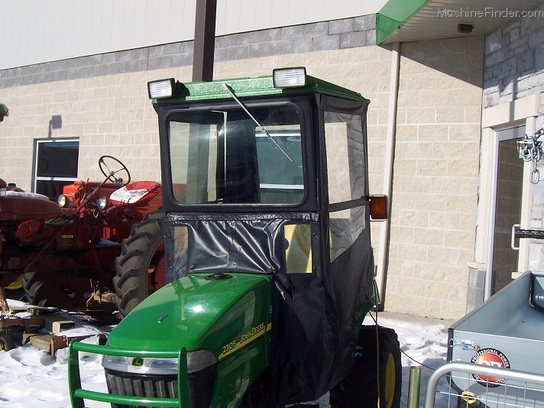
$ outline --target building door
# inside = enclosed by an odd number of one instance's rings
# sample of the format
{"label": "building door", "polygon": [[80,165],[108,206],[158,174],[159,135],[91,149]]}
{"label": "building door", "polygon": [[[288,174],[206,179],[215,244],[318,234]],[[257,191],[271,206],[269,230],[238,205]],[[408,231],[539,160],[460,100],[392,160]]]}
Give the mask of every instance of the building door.
{"label": "building door", "polygon": [[525,125],[519,125],[496,131],[496,143],[495,152],[496,174],[495,185],[496,191],[494,212],[492,222],[493,229],[492,238],[492,245],[491,280],[489,289],[491,296],[512,281],[512,273],[518,270],[518,260],[519,252],[513,249],[511,245],[512,231],[512,225],[520,224],[522,204],[522,196],[524,177],[524,162],[519,156],[516,142],[525,135]]}

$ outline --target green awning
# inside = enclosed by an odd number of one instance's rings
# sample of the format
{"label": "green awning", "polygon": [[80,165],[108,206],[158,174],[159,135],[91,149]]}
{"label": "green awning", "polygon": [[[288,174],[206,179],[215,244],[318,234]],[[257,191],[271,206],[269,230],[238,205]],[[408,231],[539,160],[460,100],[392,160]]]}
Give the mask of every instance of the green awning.
{"label": "green awning", "polygon": [[406,21],[428,2],[428,0],[389,0],[376,15],[376,40],[377,44],[381,43],[401,26]]}
{"label": "green awning", "polygon": [[[523,17],[532,15],[536,17],[542,13],[540,9],[544,4],[544,0],[402,0],[388,0],[376,16],[376,44],[396,42],[403,42],[486,35],[491,33],[508,24]],[[536,8],[537,12],[533,12]]]}

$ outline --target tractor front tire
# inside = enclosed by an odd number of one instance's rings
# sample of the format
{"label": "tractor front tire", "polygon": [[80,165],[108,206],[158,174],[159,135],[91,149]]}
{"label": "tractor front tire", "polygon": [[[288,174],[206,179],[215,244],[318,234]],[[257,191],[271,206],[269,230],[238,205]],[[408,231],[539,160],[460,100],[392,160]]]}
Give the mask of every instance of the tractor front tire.
{"label": "tractor front tire", "polygon": [[116,304],[121,315],[125,316],[149,295],[164,285],[166,277],[164,253],[164,243],[160,218],[164,215],[160,210],[146,215],[141,222],[132,226],[131,233],[129,237],[123,241],[121,252],[115,263],[116,276],[112,279],[116,294]]}
{"label": "tractor front tire", "polygon": [[330,404],[332,408],[396,408],[400,407],[402,372],[400,348],[397,336],[394,330],[388,328],[372,326],[363,326],[360,331],[358,345],[352,372],[330,391]]}

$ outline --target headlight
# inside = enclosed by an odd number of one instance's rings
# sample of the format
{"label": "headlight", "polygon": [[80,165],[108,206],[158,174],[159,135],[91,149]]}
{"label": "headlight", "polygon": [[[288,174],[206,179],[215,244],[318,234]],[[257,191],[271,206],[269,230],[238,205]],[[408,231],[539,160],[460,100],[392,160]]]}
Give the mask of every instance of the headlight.
{"label": "headlight", "polygon": [[109,201],[107,197],[103,196],[102,196],[98,198],[97,203],[98,207],[100,210],[104,210],[108,205],[108,201]]}
{"label": "headlight", "polygon": [[147,358],[133,357],[111,356],[105,355],[102,362],[102,365],[105,369],[110,370],[127,373],[134,373],[154,375],[177,375],[178,369],[178,360],[175,358]]}
{"label": "headlight", "polygon": [[206,350],[187,351],[187,370],[189,374],[201,371],[217,363],[217,359],[215,357],[210,351]]}
{"label": "headlight", "polygon": [[68,201],[67,197],[63,194],[60,194],[57,200],[58,205],[62,208],[63,208],[67,205]]}
{"label": "headlight", "polygon": [[[175,358],[151,358],[131,357],[115,356],[105,355],[102,362],[103,368],[128,373],[139,373],[163,375],[172,374],[176,374],[178,369],[178,360]],[[187,353],[187,370],[189,374],[196,373],[216,364],[217,360],[213,354],[207,350],[196,350]]]}

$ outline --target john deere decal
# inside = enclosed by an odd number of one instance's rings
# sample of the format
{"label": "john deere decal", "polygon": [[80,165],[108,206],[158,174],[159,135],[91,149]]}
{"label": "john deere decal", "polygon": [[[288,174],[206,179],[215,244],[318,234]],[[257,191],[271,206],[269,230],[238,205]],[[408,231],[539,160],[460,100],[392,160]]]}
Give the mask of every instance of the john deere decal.
{"label": "john deere decal", "polygon": [[266,327],[264,322],[257,326],[252,328],[247,332],[242,334],[240,340],[238,341],[235,340],[223,346],[223,350],[218,359],[222,359],[231,354],[235,351],[239,349],[248,344],[259,337],[271,328],[270,327]]}

